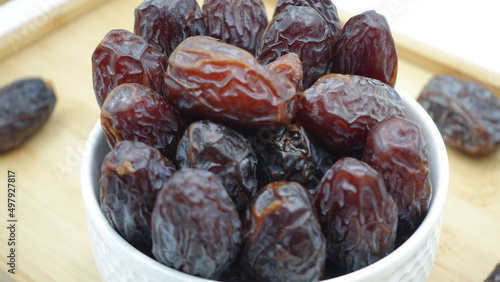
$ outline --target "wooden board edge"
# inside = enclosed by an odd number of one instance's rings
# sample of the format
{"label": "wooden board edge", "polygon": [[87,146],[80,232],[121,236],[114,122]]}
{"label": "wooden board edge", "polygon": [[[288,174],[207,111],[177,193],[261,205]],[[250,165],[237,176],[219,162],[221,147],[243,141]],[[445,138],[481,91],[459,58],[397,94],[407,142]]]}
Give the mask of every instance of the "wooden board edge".
{"label": "wooden board edge", "polygon": [[[93,8],[109,0],[60,0],[51,2],[55,4],[42,7],[36,11],[30,12],[33,14],[23,14],[21,18],[25,20],[20,25],[14,26],[6,30],[1,30],[0,43],[0,61],[12,54],[16,53],[24,47],[40,38],[78,16],[83,14]],[[20,4],[11,5],[10,2],[0,6],[1,13],[12,14],[19,14],[23,12]],[[34,4],[39,5],[39,3]]]}

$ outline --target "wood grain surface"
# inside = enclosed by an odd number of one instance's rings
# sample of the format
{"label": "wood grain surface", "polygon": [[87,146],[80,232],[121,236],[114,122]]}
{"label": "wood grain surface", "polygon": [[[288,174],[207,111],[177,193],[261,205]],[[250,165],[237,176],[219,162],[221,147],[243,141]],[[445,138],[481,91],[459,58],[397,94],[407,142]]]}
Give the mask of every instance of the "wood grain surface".
{"label": "wood grain surface", "polygon": [[[139,0],[117,0],[106,2],[72,21],[58,26],[53,32],[40,36],[38,40],[11,53],[0,62],[0,86],[24,77],[37,76],[52,81],[58,99],[54,112],[46,126],[22,147],[0,156],[0,204],[0,272],[0,281],[99,281],[100,277],[92,255],[88,236],[80,187],[80,167],[82,153],[86,139],[100,113],[93,94],[90,57],[95,47],[110,29],[121,28],[132,30],[134,8],[139,4]],[[500,210],[497,205],[500,201],[500,151],[487,156],[472,158],[448,147],[450,170],[450,183],[440,243],[429,281],[483,281],[500,259]],[[442,62],[434,62],[430,58],[427,64],[421,64],[418,52],[401,51],[397,85],[415,97],[432,76],[438,73],[451,71],[465,73],[453,67]],[[16,216],[18,220],[16,238],[16,275],[8,274],[7,256],[9,255],[7,221],[7,170],[16,171]],[[265,1],[269,16],[273,13],[276,0]]]}

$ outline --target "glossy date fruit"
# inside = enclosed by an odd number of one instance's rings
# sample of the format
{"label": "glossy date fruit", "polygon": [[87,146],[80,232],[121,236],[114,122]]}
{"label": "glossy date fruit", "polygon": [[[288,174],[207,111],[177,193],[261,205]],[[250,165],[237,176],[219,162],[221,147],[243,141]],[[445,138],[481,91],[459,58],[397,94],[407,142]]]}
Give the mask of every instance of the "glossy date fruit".
{"label": "glossy date fruit", "polygon": [[188,125],[187,121],[180,114],[166,99],[147,87],[139,84],[129,83],[125,83],[113,89],[106,99],[101,110],[101,124],[109,145],[112,147],[119,141],[126,140],[135,140],[143,142],[158,149],[165,155],[174,159],[178,142]]}
{"label": "glossy date fruit", "polygon": [[271,182],[283,180],[294,181],[302,184],[311,192],[313,192],[326,171],[333,165],[334,159],[325,147],[311,139],[302,127],[295,124],[291,124],[284,130],[275,134],[253,134],[250,139],[265,168]]}
{"label": "glossy date fruit", "polygon": [[268,24],[267,13],[262,0],[205,0],[203,6],[203,16],[207,30],[206,35],[220,39],[225,42],[246,50],[254,55],[257,47],[260,45],[262,35]]}
{"label": "glossy date fruit", "polygon": [[203,119],[210,119],[214,121],[243,128],[257,129],[282,127],[290,124],[295,114],[297,98],[296,91],[291,82],[285,77],[259,64],[253,56],[242,49],[207,36],[194,36],[186,39],[176,48],[169,58],[169,65],[165,76],[166,96],[176,107],[183,114]]}
{"label": "glossy date fruit", "polygon": [[349,19],[344,26],[335,39],[333,45],[333,51],[331,69],[332,73],[352,74],[370,77],[377,79],[393,87],[395,86],[397,76],[398,60],[395,44],[388,23],[384,16],[379,14],[374,11],[367,11]]}
{"label": "glossy date fruit", "polygon": [[378,122],[389,116],[404,116],[403,105],[398,93],[391,87],[375,79],[353,75],[330,74],[322,77],[310,88],[302,93],[300,97],[296,120],[298,124],[302,125],[308,133],[322,141],[332,150],[352,150],[362,148],[365,144],[367,135],[371,128]]}
{"label": "glossy date fruit", "polygon": [[250,143],[245,137],[228,127],[207,120],[203,120],[192,123],[185,132],[178,145],[176,160],[177,165],[181,168],[195,168],[207,170],[212,172],[218,176],[221,182],[235,203],[240,213],[244,214],[248,204],[259,188],[256,176],[257,158],[253,149]]}
{"label": "glossy date fruit", "polygon": [[144,85],[154,90],[162,96],[164,92],[163,87],[163,79],[167,66],[167,57],[158,50],[147,43],[145,39],[135,34],[125,30],[115,29],[109,32],[99,44],[93,52],[91,60],[92,61],[93,85],[94,91],[98,105],[101,109],[103,103],[109,92],[117,86],[124,83],[136,83]]}
{"label": "glossy date fruit", "polygon": [[205,24],[200,7],[196,0],[171,0],[167,1],[161,0],[144,0],[135,10],[135,17],[134,32],[146,40],[151,45],[168,56],[172,53],[179,43],[188,37],[196,35],[204,35],[206,31]]}
{"label": "glossy date fruit", "polygon": [[419,96],[418,101],[429,114],[436,124],[445,142],[449,145],[459,150],[471,155],[479,155],[489,153],[500,148],[500,102],[496,96],[489,90],[478,83],[449,75],[435,76],[423,90]]}
{"label": "glossy date fruit", "polygon": [[298,183],[283,181],[269,184],[262,188],[252,202],[244,223],[244,233],[243,237],[245,241],[242,253],[241,266],[245,277],[249,277],[258,281],[316,281],[322,276],[325,259],[325,242],[310,195],[304,187]]}
{"label": "glossy date fruit", "polygon": [[303,74],[302,63],[299,57],[296,53],[287,53],[274,61],[266,65],[266,67],[274,71],[287,77],[292,83],[296,90],[298,95],[303,91]]}
{"label": "glossy date fruit", "polygon": [[328,72],[331,58],[331,44],[332,36],[329,26],[314,8],[302,6],[295,6],[289,5],[270,22],[264,33],[261,45],[256,54],[259,62],[263,64],[267,64],[277,59],[283,55],[293,52],[298,54],[303,66],[303,85],[304,89],[308,88],[320,77]]}
{"label": "glossy date fruit", "polygon": [[157,194],[162,189],[176,169],[175,165],[154,148],[138,141],[120,141],[106,156],[101,167],[100,190],[100,206],[104,215],[112,227],[125,239],[133,245],[151,251],[151,215]]}
{"label": "glossy date fruit", "polygon": [[22,145],[43,127],[52,113],[56,102],[56,98],[52,85],[40,78],[27,78],[18,80],[0,88],[0,154],[10,151]]}
{"label": "glossy date fruit", "polygon": [[159,193],[153,210],[152,225],[153,254],[159,262],[189,274],[206,278],[217,279],[225,271],[238,255],[242,243],[241,232],[241,222],[235,205],[215,174],[208,171],[197,169],[185,168],[179,170],[171,176],[169,183]]}
{"label": "glossy date fruit", "polygon": [[341,25],[336,6],[335,6],[331,0],[279,0],[276,6],[275,12],[273,17],[275,17],[289,5],[298,6],[308,6],[314,8],[323,18],[328,24],[331,32],[332,38],[341,30]]}
{"label": "glossy date fruit", "polygon": [[350,272],[360,269],[384,257],[394,250],[395,245],[398,219],[397,205],[387,191],[383,178],[378,172],[362,161],[350,157],[346,157],[337,161],[326,173],[320,183],[315,195],[315,205],[327,244],[326,250],[330,259]]}
{"label": "glossy date fruit", "polygon": [[398,234],[404,236],[410,235],[416,230],[427,214],[432,196],[432,187],[430,179],[430,170],[426,143],[420,126],[412,121],[398,117],[391,117],[375,125],[369,133],[363,155],[363,160],[369,164],[381,174],[385,181],[387,189],[397,204],[399,213]]}

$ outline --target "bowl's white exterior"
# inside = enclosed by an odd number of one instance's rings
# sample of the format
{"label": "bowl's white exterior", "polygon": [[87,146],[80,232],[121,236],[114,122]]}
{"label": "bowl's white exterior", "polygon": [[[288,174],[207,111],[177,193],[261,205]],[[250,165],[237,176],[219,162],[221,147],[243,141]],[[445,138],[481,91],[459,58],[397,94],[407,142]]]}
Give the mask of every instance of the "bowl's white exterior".
{"label": "bowl's white exterior", "polygon": [[[425,281],[429,275],[435,256],[440,236],[445,202],[448,188],[449,174],[449,167],[446,149],[440,134],[434,123],[422,107],[411,97],[400,89],[397,89],[406,108],[406,117],[421,125],[428,147],[428,151],[431,170],[431,179],[434,191],[430,209],[425,219],[421,225],[409,239],[388,256],[362,269],[346,275],[324,281],[333,282],[358,281]],[[165,266],[150,258],[134,248],[112,229],[101,212],[99,205],[99,187],[100,169],[102,161],[109,148],[98,120],[88,139],[82,159],[81,176],[82,191],[92,249],[97,266],[104,281],[187,281],[194,282],[207,280],[188,275]]]}

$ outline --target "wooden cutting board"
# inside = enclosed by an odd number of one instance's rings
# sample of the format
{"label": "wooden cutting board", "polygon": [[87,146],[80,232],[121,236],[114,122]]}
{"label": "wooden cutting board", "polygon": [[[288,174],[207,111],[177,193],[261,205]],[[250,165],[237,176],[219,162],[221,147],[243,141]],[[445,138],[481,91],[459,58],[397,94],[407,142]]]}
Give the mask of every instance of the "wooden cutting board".
{"label": "wooden cutting board", "polygon": [[[62,7],[57,17],[45,21],[47,29],[40,27],[41,36],[37,31],[23,46],[12,50],[4,37],[0,38],[0,86],[25,76],[41,76],[53,82],[58,100],[53,114],[44,128],[23,146],[16,150],[0,156],[0,188],[0,220],[0,282],[11,278],[15,281],[99,281],[100,277],[90,248],[80,187],[80,169],[81,157],[87,137],[98,118],[99,112],[92,89],[91,66],[90,57],[94,49],[108,31],[113,28],[133,29],[133,9],[139,4],[141,0],[85,1],[40,0],[35,3],[66,3],[69,14],[64,14]],[[500,151],[487,156],[472,158],[448,147],[450,169],[450,182],[440,243],[429,281],[483,281],[496,263],[500,262],[500,244],[497,239],[500,232]],[[473,76],[468,67],[463,69],[461,59],[451,58],[443,61],[439,59],[443,54],[437,54],[418,43],[406,41],[402,35],[395,35],[398,46],[399,64],[397,85],[414,97],[418,96],[423,87],[434,74],[447,72]],[[8,170],[16,171],[18,204],[17,209],[18,227],[16,237],[18,244],[17,274],[13,275],[7,273],[8,238],[7,221],[7,194]],[[264,0],[269,16],[273,13],[276,0]],[[344,22],[350,16],[340,13]],[[0,29],[5,18],[0,17]]]}

